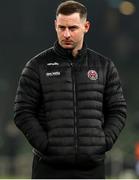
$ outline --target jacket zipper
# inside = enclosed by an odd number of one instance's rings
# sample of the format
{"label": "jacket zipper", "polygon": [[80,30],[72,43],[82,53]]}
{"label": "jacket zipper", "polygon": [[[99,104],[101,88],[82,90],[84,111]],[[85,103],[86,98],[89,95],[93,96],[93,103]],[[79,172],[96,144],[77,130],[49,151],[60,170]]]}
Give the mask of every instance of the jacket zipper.
{"label": "jacket zipper", "polygon": [[77,141],[78,143],[78,138],[76,137],[78,137],[77,133],[78,135],[77,128],[77,116],[76,118],[77,114],[77,107],[76,94],[76,90],[75,75],[75,70],[74,65],[75,64],[71,63],[72,73],[72,77],[73,91],[73,101],[74,105],[73,103],[74,107],[74,131],[75,145],[75,159],[76,161],[77,153],[78,144]]}

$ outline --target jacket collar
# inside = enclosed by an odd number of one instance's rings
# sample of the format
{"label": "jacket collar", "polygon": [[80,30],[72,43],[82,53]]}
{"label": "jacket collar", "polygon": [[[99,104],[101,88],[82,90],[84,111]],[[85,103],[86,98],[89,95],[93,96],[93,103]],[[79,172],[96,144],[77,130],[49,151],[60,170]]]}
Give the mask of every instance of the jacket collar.
{"label": "jacket collar", "polygon": [[[57,54],[63,58],[66,59],[64,58],[68,59],[66,58],[70,59],[69,58],[75,59],[74,58],[72,54],[72,50],[70,49],[66,49],[60,46],[60,45],[57,40],[54,44],[54,50],[56,53]],[[85,42],[84,41],[83,46],[81,50],[80,49],[76,58],[79,57],[87,52],[87,46]]]}

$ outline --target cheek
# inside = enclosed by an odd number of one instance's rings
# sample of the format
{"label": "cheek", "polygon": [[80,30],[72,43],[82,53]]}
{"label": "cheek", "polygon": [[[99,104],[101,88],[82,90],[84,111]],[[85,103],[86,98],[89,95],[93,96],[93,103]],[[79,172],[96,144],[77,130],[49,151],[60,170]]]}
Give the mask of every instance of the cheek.
{"label": "cheek", "polygon": [[85,32],[79,31],[75,33],[74,36],[76,39],[80,39],[83,38],[84,34],[84,33]]}
{"label": "cheek", "polygon": [[63,36],[62,33],[61,33],[57,31],[57,35],[59,39],[60,38]]}

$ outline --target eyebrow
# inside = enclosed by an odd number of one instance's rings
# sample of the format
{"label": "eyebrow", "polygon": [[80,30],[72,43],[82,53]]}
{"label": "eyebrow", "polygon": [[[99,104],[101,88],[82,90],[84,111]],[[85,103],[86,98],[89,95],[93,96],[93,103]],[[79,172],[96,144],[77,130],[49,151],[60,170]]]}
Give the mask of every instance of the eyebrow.
{"label": "eyebrow", "polygon": [[[68,28],[78,28],[78,26],[76,25],[72,25],[74,26],[68,26]],[[66,28],[66,26],[62,25],[58,25],[58,27],[62,28]]]}

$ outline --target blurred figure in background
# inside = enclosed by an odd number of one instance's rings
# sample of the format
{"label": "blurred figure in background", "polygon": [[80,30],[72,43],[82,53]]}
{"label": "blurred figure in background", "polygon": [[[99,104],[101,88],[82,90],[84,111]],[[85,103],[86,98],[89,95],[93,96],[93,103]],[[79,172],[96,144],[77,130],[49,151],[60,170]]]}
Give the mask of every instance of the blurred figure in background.
{"label": "blurred figure in background", "polygon": [[38,55],[32,58],[26,65],[21,75],[15,100],[14,114],[15,113],[14,119],[17,126],[23,133],[33,148],[34,155],[32,171],[32,178],[59,179],[86,179],[105,178],[105,170],[104,161],[106,152],[111,149],[118,137],[125,124],[126,114],[126,103],[124,98],[118,73],[116,67],[110,59],[88,48],[84,40],[84,35],[89,31],[90,23],[87,19],[87,8],[81,3],[74,1],[67,1],[60,4],[57,9],[56,14],[55,27],[58,40],[55,42],[53,47],[42,52]]}

